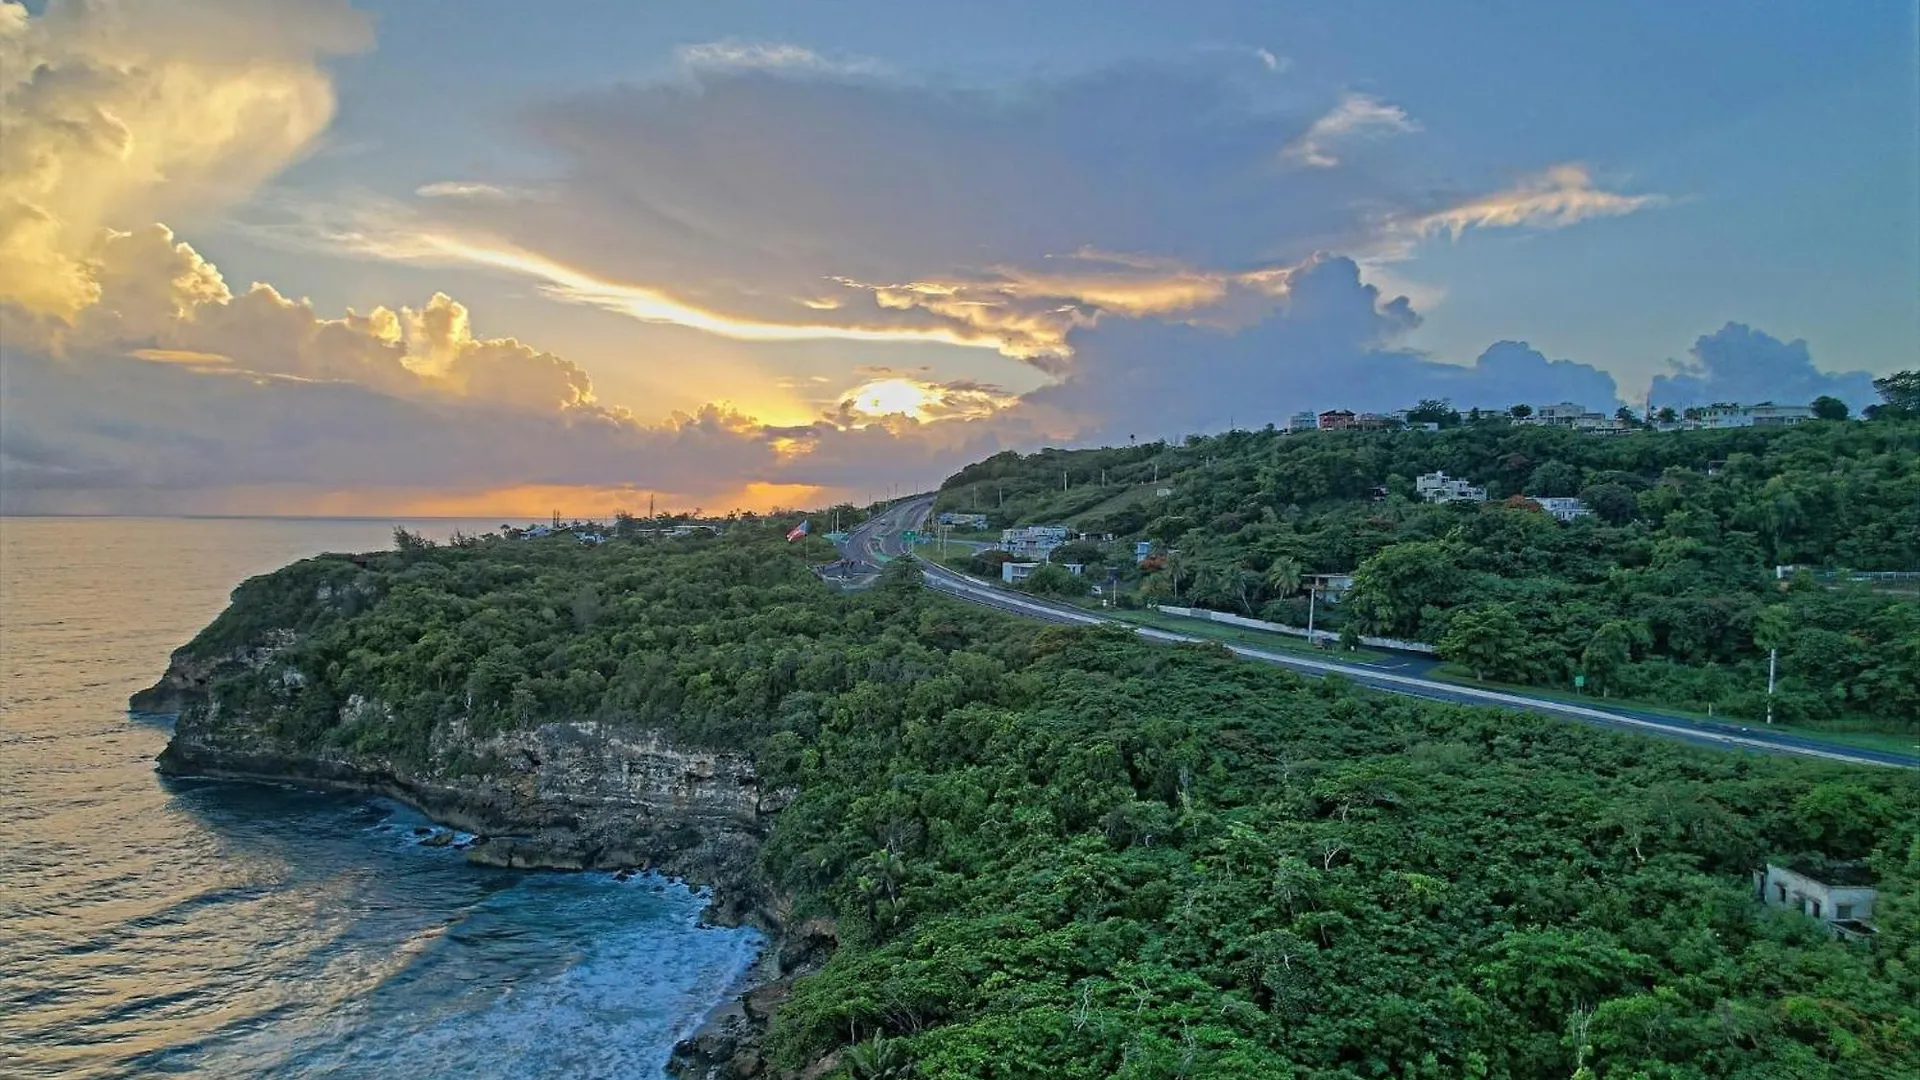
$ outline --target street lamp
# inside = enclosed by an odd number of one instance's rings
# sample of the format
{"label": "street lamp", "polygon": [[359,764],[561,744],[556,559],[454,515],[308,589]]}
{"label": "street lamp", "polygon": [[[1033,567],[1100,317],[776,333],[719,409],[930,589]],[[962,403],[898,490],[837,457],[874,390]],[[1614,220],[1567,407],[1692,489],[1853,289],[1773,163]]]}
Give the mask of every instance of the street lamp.
{"label": "street lamp", "polygon": [[1769,674],[1767,691],[1766,714],[1766,723],[1772,725],[1773,719],[1774,695],[1777,671],[1777,647],[1769,649]]}

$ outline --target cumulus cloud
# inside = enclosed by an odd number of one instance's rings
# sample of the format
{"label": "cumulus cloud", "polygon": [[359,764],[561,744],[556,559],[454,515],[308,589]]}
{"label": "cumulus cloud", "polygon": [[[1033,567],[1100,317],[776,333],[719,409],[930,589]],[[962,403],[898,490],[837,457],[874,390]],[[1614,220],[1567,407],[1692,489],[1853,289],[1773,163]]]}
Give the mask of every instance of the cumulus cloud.
{"label": "cumulus cloud", "polygon": [[92,303],[94,279],[85,262],[102,228],[119,228],[226,204],[276,172],[311,144],[330,120],[335,103],[330,80],[317,64],[321,56],[363,48],[370,43],[370,23],[340,0],[226,0],[192,5],[53,0],[39,17],[8,0],[0,3],[0,298],[42,314],[70,316]]}
{"label": "cumulus cloud", "polygon": [[212,264],[158,225],[106,236],[85,261],[94,302],[69,323],[0,302],[0,508],[7,512],[299,508],[301,498],[344,508],[378,506],[394,492],[444,505],[488,508],[486,492],[532,490],[557,501],[585,490],[667,494],[680,505],[806,491],[834,481],[855,485],[920,480],[963,463],[969,453],[1033,431],[1021,423],[983,423],[1013,399],[994,387],[966,382],[939,383],[877,371],[865,406],[857,393],[811,425],[781,430],[719,405],[649,420],[597,402],[586,371],[564,358],[508,338],[481,337],[466,306],[438,293],[423,305],[328,317],[260,282],[236,296]]}
{"label": "cumulus cloud", "polygon": [[556,164],[556,179],[530,187],[456,178],[420,186],[410,203],[369,208],[320,230],[327,243],[380,259],[473,266],[532,279],[557,299],[748,341],[942,342],[996,350],[1045,372],[1052,384],[1018,399],[987,383],[875,370],[809,424],[775,428],[721,406],[661,417],[604,404],[577,363],[529,344],[480,334],[467,307],[439,292],[418,304],[331,315],[266,283],[236,289],[157,215],[220,206],[311,146],[333,110],[323,58],[366,44],[366,22],[341,3],[219,0],[197,5],[52,4],[42,17],[0,0],[0,322],[1,489],[11,510],[120,506],[161,511],[190,492],[466,491],[648,488],[712,500],[747,483],[784,491],[924,482],[998,449],[1271,420],[1310,405],[1388,409],[1430,395],[1468,404],[1600,396],[1604,375],[1504,343],[1468,366],[1439,363],[1404,347],[1420,317],[1406,298],[1381,294],[1340,251],[1483,227],[1541,227],[1626,210],[1584,174],[1561,171],[1495,195],[1420,192],[1355,148],[1361,140],[1417,129],[1399,108],[1358,95],[1317,116],[1267,107],[1231,74],[1199,66],[1134,65],[999,88],[924,87],[793,45],[723,42],[683,48],[675,78],[579,94],[532,110],[525,131]]}
{"label": "cumulus cloud", "polygon": [[1287,161],[1314,168],[1330,168],[1341,164],[1334,152],[1341,146],[1383,136],[1418,132],[1421,128],[1403,109],[1364,94],[1349,93],[1331,110],[1314,121],[1302,135],[1283,149],[1282,156]]}
{"label": "cumulus cloud", "polygon": [[1691,359],[1684,362],[1669,361],[1673,372],[1653,378],[1651,392],[1653,404],[1681,407],[1723,403],[1754,404],[1758,403],[1805,404],[1822,395],[1837,397],[1857,410],[1877,400],[1870,373],[1863,371],[1831,373],[1816,368],[1806,341],[1797,339],[1787,343],[1741,323],[1730,322],[1716,332],[1699,337],[1690,351]]}
{"label": "cumulus cloud", "polygon": [[1281,421],[1294,410],[1338,408],[1386,411],[1429,397],[1453,399],[1460,407],[1503,408],[1518,401],[1577,400],[1610,405],[1616,395],[1611,377],[1589,365],[1550,360],[1522,344],[1500,343],[1467,366],[1444,363],[1405,349],[1401,341],[1421,320],[1404,297],[1387,298],[1360,278],[1359,267],[1347,257],[1320,255],[1290,269],[1279,306],[1267,318],[1234,334],[1197,324],[1114,321],[1078,336],[1075,368],[1060,384],[1034,392],[1027,400],[1084,420],[1083,437],[1108,440],[1148,432],[1161,436]]}

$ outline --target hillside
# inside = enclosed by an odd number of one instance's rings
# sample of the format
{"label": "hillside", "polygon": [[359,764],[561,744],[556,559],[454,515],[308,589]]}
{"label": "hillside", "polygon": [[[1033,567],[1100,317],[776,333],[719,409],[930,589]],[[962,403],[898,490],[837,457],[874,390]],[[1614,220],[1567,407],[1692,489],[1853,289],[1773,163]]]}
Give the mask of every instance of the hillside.
{"label": "hillside", "polygon": [[[1491,419],[1436,432],[1236,432],[1121,448],[998,455],[959,471],[942,485],[936,509],[984,511],[997,526],[1057,522],[1114,542],[1075,544],[1064,553],[1100,578],[1117,573],[1127,602],[1179,602],[1296,624],[1306,622],[1310,575],[1353,574],[1353,593],[1315,613],[1321,626],[1437,643],[1446,657],[1486,678],[1585,690],[1758,720],[1765,713],[1767,649],[1779,648],[1775,716],[1798,724],[1920,733],[1920,608],[1913,580],[1855,584],[1844,571],[1920,571],[1920,421],[1896,420],[1601,437]],[[1436,471],[1486,488],[1487,502],[1428,503],[1416,497],[1415,478]],[[1579,497],[1593,513],[1564,524],[1515,496]],[[1151,539],[1156,554],[1136,567],[1130,540]]]}
{"label": "hillside", "polygon": [[[812,1075],[967,1080],[989,1077],[1543,1077],[1894,1076],[1919,1069],[1920,791],[1905,774],[1727,754],[1502,713],[1375,695],[1234,661],[1212,647],[1155,648],[1117,630],[1062,630],[985,613],[919,589],[905,564],[864,594],[831,592],[805,571],[828,550],[757,523],[715,538],[580,545],[567,538],[495,539],[308,560],[241,585],[230,609],[176,656],[165,686],[185,709],[166,759],[174,771],[276,776],[384,789],[494,836],[476,847],[506,865],[665,865],[719,886],[718,907],[773,929],[781,980],[752,992],[746,1014],[773,1018],[770,1032],[737,1028],[681,1062],[706,1077]],[[1763,859],[1869,859],[1884,895],[1875,950],[1842,945],[1806,917],[1758,906],[1747,875]]]}

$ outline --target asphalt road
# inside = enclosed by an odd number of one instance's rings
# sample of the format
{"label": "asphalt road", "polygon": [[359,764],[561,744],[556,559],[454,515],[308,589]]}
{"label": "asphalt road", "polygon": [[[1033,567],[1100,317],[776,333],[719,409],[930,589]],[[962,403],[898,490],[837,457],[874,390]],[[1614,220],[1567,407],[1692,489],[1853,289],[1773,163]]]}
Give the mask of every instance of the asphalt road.
{"label": "asphalt road", "polygon": [[[1434,664],[1415,659],[1377,663],[1343,663],[1219,642],[1240,657],[1318,676],[1339,675],[1376,690],[1456,704],[1499,707],[1718,747],[1787,754],[1858,765],[1920,768],[1920,756],[1842,747],[1785,734],[1731,724],[1693,722],[1625,708],[1601,708],[1536,697],[1522,693],[1461,686],[1424,677]],[[1007,591],[923,559],[920,563],[926,585],[949,595],[1023,616],[1066,625],[1093,625],[1114,622],[1085,610]],[[933,495],[906,498],[850,532],[841,554],[869,577],[877,575],[885,563],[911,553],[902,532],[922,526],[931,508]],[[1121,623],[1148,640],[1170,643],[1208,642],[1212,639]]]}

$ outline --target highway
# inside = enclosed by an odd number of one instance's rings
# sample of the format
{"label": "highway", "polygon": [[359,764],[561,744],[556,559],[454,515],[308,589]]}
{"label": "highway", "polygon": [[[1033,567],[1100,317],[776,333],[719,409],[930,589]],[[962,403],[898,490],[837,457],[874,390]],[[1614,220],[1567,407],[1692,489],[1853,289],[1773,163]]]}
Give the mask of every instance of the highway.
{"label": "highway", "polygon": [[[1367,665],[1311,658],[1220,642],[1208,638],[1115,622],[1083,609],[1014,593],[925,560],[919,561],[926,585],[950,596],[1019,615],[1067,625],[1123,624],[1146,639],[1166,643],[1216,642],[1244,659],[1268,663],[1316,676],[1338,675],[1373,689],[1449,703],[1515,709],[1545,716],[1725,748],[1787,754],[1855,765],[1920,768],[1920,756],[1835,745],[1733,724],[1699,723],[1621,708],[1602,708],[1547,699],[1516,692],[1468,687]],[[901,533],[921,526],[932,506],[933,495],[905,499],[850,532],[841,555],[876,576],[884,563],[911,553]]]}

